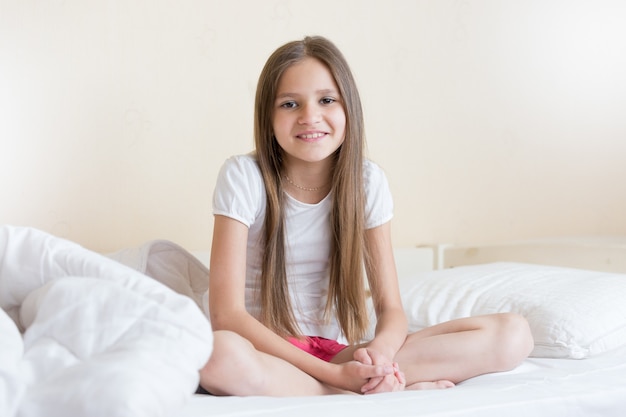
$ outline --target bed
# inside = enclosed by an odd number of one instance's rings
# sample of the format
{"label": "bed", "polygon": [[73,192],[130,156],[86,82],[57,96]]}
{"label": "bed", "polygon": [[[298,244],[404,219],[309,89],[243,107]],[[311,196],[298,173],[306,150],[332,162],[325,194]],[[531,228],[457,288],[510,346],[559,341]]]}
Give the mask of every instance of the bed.
{"label": "bed", "polygon": [[[445,245],[419,248],[399,248],[395,251],[404,305],[412,330],[452,318],[501,311],[515,311],[528,317],[535,339],[535,348],[530,357],[512,371],[475,377],[447,390],[392,393],[371,396],[343,395],[320,397],[277,398],[259,397],[216,397],[192,393],[197,380],[192,371],[210,355],[210,325],[202,312],[206,310],[207,252],[188,252],[173,242],[156,239],[137,248],[126,248],[104,257],[30,229],[30,240],[46,242],[40,251],[48,254],[44,263],[33,254],[33,242],[20,235],[23,229],[10,229],[9,237],[0,234],[0,296],[6,316],[15,323],[28,324],[54,315],[40,314],[46,295],[26,296],[20,306],[28,316],[7,308],[6,290],[11,288],[14,306],[20,303],[17,296],[61,280],[61,272],[43,278],[39,267],[38,285],[32,281],[28,290],[17,291],[7,283],[7,257],[51,266],[50,255],[59,256],[58,244],[65,247],[65,253],[72,253],[71,272],[97,280],[114,281],[123,287],[113,294],[118,298],[123,291],[138,292],[139,300],[159,301],[154,308],[165,306],[166,328],[148,329],[153,341],[164,337],[163,350],[152,347],[148,353],[131,353],[136,346],[128,345],[124,351],[130,356],[114,366],[119,373],[118,384],[128,372],[135,383],[112,389],[103,403],[85,383],[66,376],[65,383],[47,394],[48,387],[40,382],[38,395],[31,394],[29,383],[14,384],[23,370],[10,364],[35,358],[35,352],[24,349],[24,359],[13,353],[13,362],[7,361],[5,331],[0,346],[3,351],[0,367],[0,416],[106,415],[199,417],[204,416],[371,416],[624,416],[626,404],[626,239],[563,239],[474,246]],[[159,374],[141,364],[152,363],[180,364],[180,371],[169,365]],[[98,366],[86,369],[90,381],[101,381]],[[28,256],[20,255],[15,243],[17,235],[22,248],[28,247]],[[32,327],[19,328],[25,340]],[[155,316],[143,314],[154,326]],[[60,325],[59,331],[62,335],[69,330]],[[175,338],[171,327],[180,328]],[[134,367],[143,368],[136,375]],[[73,358],[74,367],[81,361]],[[90,362],[97,364],[98,356]]]}

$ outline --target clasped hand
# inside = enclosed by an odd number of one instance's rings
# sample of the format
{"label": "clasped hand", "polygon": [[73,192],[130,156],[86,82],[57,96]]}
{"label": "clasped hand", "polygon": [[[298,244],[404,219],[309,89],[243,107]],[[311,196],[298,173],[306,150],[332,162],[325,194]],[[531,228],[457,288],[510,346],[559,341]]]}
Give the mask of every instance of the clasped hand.
{"label": "clasped hand", "polygon": [[404,390],[406,383],[405,376],[399,369],[398,364],[390,361],[378,352],[367,348],[359,348],[354,352],[353,361],[341,364],[344,374],[344,381],[348,380],[352,381],[346,388],[352,391],[363,394],[371,394]]}
{"label": "clasped hand", "polygon": [[406,383],[404,373],[400,371],[398,364],[390,361],[377,351],[366,348],[359,348],[354,353],[354,359],[359,362],[368,365],[383,365],[392,367],[393,372],[387,375],[370,378],[361,388],[362,394],[370,394],[386,392],[400,391],[404,390]]}

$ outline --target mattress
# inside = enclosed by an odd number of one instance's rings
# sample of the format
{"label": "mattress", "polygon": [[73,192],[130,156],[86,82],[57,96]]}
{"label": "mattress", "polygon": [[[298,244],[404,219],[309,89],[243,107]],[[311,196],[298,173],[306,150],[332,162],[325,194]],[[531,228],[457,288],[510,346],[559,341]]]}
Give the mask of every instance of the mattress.
{"label": "mattress", "polygon": [[196,395],[176,415],[180,417],[236,416],[311,417],[348,416],[353,415],[361,417],[388,416],[400,417],[421,416],[454,417],[473,416],[503,416],[512,417],[516,416],[551,417],[593,416],[622,417],[626,409],[626,348],[622,348],[597,357],[583,360],[532,358],[528,359],[516,369],[508,372],[478,376],[449,389],[378,394],[370,396],[346,395],[287,398],[247,397],[216,397],[205,395]]}

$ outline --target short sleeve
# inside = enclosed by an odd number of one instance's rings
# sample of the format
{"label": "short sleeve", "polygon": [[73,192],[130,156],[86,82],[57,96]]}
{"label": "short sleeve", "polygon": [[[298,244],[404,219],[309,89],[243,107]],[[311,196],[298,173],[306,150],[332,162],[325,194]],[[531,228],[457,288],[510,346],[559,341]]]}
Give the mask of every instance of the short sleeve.
{"label": "short sleeve", "polygon": [[228,158],[219,172],[213,196],[213,214],[226,216],[236,220],[249,227],[253,224],[263,209],[265,202],[265,191],[259,167],[253,155],[241,155]]}
{"label": "short sleeve", "polygon": [[364,181],[366,196],[365,227],[369,229],[377,227],[391,220],[393,216],[393,199],[385,173],[380,167],[371,161],[366,160],[364,166]]}

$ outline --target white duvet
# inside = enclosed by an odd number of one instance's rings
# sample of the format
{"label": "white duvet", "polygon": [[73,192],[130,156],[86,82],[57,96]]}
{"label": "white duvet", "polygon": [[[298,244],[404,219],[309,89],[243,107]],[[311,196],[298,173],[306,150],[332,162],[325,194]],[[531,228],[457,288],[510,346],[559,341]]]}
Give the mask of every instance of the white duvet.
{"label": "white duvet", "polygon": [[198,371],[206,362],[212,350],[212,335],[209,323],[194,301],[173,291],[156,281],[134,270],[72,243],[33,229],[6,226],[0,228],[0,381],[0,417],[143,416],[170,416],[190,399],[198,383]]}

